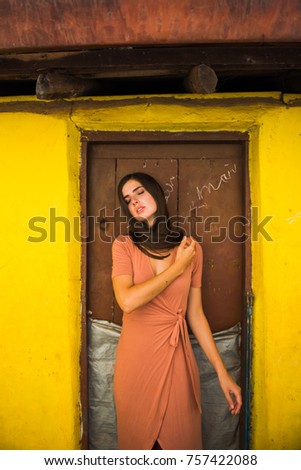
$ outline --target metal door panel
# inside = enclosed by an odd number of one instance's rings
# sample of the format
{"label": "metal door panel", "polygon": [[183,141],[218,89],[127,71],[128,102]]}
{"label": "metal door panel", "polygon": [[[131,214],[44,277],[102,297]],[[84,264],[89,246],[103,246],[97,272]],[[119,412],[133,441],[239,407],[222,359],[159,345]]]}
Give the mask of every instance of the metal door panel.
{"label": "metal door panel", "polygon": [[[223,141],[217,141],[208,137],[206,141],[197,141],[193,136],[189,137],[189,132],[180,136],[182,140],[175,142],[164,141],[164,137],[158,137],[157,141],[147,141],[147,137],[144,142],[134,142],[130,141],[103,143],[96,143],[91,146],[89,150],[89,158],[99,158],[110,159],[114,158],[127,160],[132,158],[141,159],[167,159],[172,158],[176,159],[197,158],[228,158],[241,157],[243,142]],[[131,139],[135,139],[134,135]]]}
{"label": "metal door panel", "polygon": [[185,216],[189,223],[185,222],[187,229],[203,245],[204,259],[203,284],[202,292],[204,309],[210,325],[213,332],[220,331],[234,326],[237,322],[242,321],[243,305],[243,284],[244,272],[242,234],[243,226],[241,222],[244,211],[242,193],[243,195],[243,158],[234,158],[204,158],[200,159],[188,159],[179,161],[179,213]]}
{"label": "metal door panel", "polygon": [[115,164],[114,160],[106,160],[95,158],[90,160],[88,168],[88,224],[89,228],[88,232],[87,249],[87,277],[88,299],[88,310],[93,317],[110,321],[112,320],[113,302],[113,291],[111,279],[111,267],[112,263],[111,252],[111,242],[114,231],[114,223],[105,223],[104,220],[114,216],[115,200],[114,194],[115,182]]}

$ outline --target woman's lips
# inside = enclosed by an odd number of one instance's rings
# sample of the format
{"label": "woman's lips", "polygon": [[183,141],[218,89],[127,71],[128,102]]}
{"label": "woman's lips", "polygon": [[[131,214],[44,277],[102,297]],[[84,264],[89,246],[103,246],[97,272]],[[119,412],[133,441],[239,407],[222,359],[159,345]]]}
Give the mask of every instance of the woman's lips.
{"label": "woman's lips", "polygon": [[136,213],[139,215],[140,214],[144,211],[145,207],[141,206],[142,207],[139,207],[136,209]]}

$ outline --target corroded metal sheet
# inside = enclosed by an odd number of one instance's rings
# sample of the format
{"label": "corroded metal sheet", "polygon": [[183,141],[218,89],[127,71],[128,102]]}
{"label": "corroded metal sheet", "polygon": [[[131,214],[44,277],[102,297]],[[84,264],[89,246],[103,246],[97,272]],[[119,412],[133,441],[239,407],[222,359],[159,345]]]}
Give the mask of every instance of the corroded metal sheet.
{"label": "corroded metal sheet", "polygon": [[301,42],[301,7],[300,0],[210,0],[156,0],[59,0],[1,0],[0,5],[0,14],[2,27],[0,31],[0,50],[75,49],[85,47],[151,45],[239,42]]}
{"label": "corroded metal sheet", "polygon": [[[237,156],[238,146],[232,146],[228,144],[227,150],[225,144],[215,155],[208,158],[204,152],[204,157],[197,159],[188,158],[179,162],[179,173],[180,177],[179,188],[179,213],[188,215],[190,230],[193,236],[202,244],[204,253],[203,292],[203,305],[209,322],[213,331],[220,331],[231,327],[241,321],[243,309],[244,275],[244,244],[246,240],[244,234],[246,222],[244,217],[243,196],[243,160],[242,155]],[[229,153],[226,158],[226,149]],[[208,152],[209,148],[203,151]]]}

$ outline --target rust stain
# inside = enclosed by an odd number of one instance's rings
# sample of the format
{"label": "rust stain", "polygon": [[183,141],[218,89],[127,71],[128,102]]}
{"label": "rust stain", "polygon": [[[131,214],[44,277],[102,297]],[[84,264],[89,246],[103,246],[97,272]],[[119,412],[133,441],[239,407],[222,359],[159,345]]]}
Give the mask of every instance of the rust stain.
{"label": "rust stain", "polygon": [[158,0],[154,6],[153,0],[136,0],[134,9],[132,0],[37,0],[9,0],[0,3],[0,14],[3,26],[0,32],[0,49],[9,50],[74,49],[84,47],[152,45],[230,42],[301,42],[301,9],[300,0],[213,0],[209,2],[204,0]]}

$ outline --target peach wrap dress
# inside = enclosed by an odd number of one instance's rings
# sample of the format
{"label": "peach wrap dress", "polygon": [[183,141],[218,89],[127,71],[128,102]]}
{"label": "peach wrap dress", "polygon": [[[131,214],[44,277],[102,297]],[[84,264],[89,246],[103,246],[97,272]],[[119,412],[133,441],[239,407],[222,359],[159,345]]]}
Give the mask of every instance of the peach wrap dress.
{"label": "peach wrap dress", "polygon": [[[117,417],[118,449],[151,449],[157,439],[162,449],[202,449],[201,424],[200,383],[198,369],[190,341],[185,316],[190,287],[200,287],[202,275],[202,250],[200,245],[196,243],[196,254],[193,261],[180,276],[169,285],[161,294],[145,305],[136,309],[130,313],[124,314],[120,340],[117,348],[114,381],[114,393]],[[112,251],[113,259],[112,278],[119,275],[131,275],[134,284],[139,284],[155,276],[149,257],[140,251],[128,236],[119,236],[113,243]],[[177,248],[170,255],[175,257]]]}

